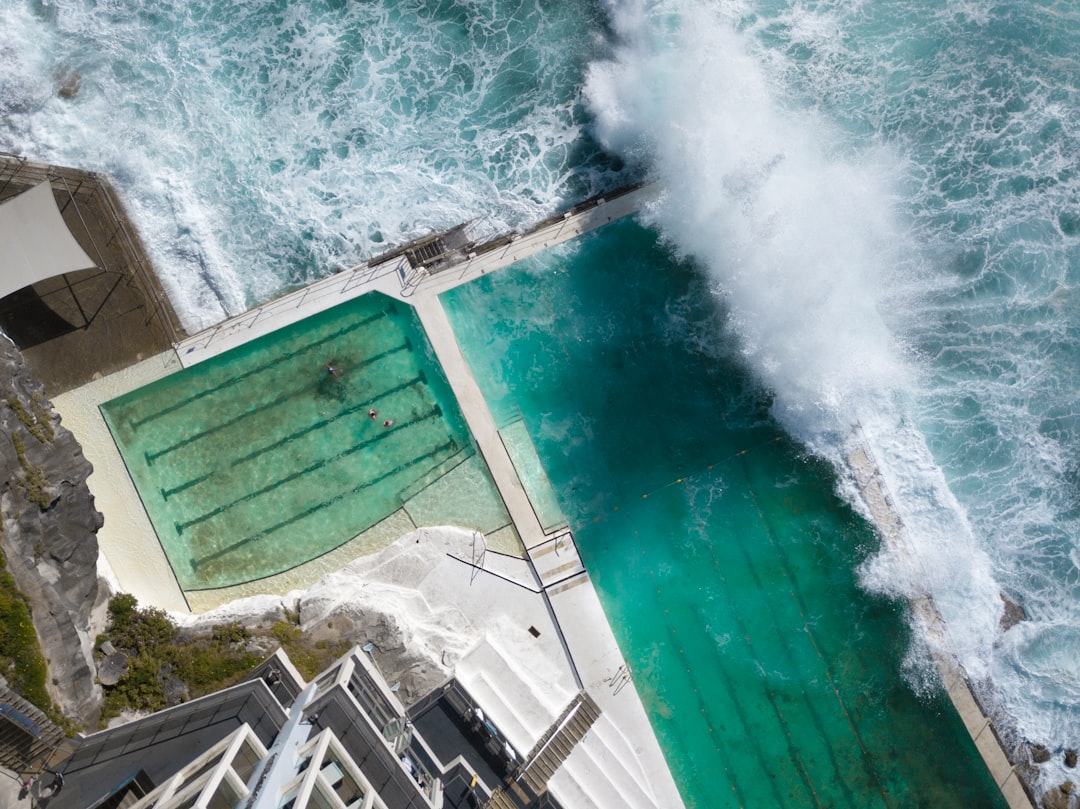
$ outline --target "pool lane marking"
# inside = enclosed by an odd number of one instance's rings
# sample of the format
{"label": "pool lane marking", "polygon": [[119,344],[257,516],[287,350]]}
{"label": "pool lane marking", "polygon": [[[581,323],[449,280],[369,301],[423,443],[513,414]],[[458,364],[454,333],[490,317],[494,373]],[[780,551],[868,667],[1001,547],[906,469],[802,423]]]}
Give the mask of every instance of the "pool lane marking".
{"label": "pool lane marking", "polygon": [[376,314],[331,333],[316,342],[307,344],[294,351],[279,355],[270,361],[229,379],[218,385],[198,392],[188,398],[177,401],[167,407],[136,420],[129,422],[130,429],[136,429],[151,421],[176,411],[202,398],[234,385],[247,378],[269,369],[283,362],[322,347],[325,343],[375,322],[387,316],[390,311],[381,311]]}
{"label": "pool lane marking", "polygon": [[[784,713],[774,694],[762,678],[758,678],[757,682],[761,685],[760,696],[764,698],[764,702],[759,702],[762,709],[762,719],[767,721],[769,711],[766,702],[771,709],[773,719],[783,735],[780,743],[787,747],[787,759],[793,766],[792,773],[801,781],[805,794],[818,809],[822,809],[823,805],[815,787],[810,768],[802,755],[806,750],[795,742],[795,737]],[[757,650],[746,622],[730,589],[725,580],[720,588],[728,605],[728,614],[733,617],[740,631],[740,635],[752,661],[761,669],[763,657]],[[759,592],[768,592],[762,585],[756,569],[751,563],[744,545],[740,542],[736,542],[737,552],[743,557],[745,565]],[[748,717],[742,713],[742,704],[736,700],[735,706],[748,737],[752,736]],[[715,570],[722,571],[722,567],[716,556],[712,542],[705,542]],[[694,512],[701,534],[707,539],[709,535],[706,521],[701,518],[695,508]],[[702,625],[708,625],[699,605],[695,609],[698,621]],[[790,660],[790,651],[785,644],[783,638],[779,637],[780,644]],[[743,480],[748,488],[751,483],[744,467],[742,471]],[[677,607],[673,604],[664,611],[666,612]],[[844,784],[844,790],[850,794],[848,787]],[[682,648],[675,646],[682,655]],[[773,613],[773,624],[777,619]],[[810,719],[817,726],[816,719]],[[720,579],[725,579],[721,572]],[[831,756],[831,749],[826,754]],[[690,666],[686,670],[690,674]],[[736,457],[742,456],[737,452]],[[725,670],[724,675],[729,676]]]}
{"label": "pool lane marking", "polygon": [[381,431],[379,435],[356,444],[332,457],[320,460],[251,492],[235,500],[217,507],[199,516],[187,521],[174,523],[178,535],[188,528],[202,523],[227,511],[240,504],[264,495],[285,484],[358,452],[387,438],[399,431],[404,430],[428,420],[442,416],[441,407],[437,405],[429,411],[406,423]]}
{"label": "pool lane marking", "polygon": [[211,478],[227,469],[232,469],[280,446],[350,415],[360,412],[387,397],[426,381],[426,376],[422,371],[418,376],[384,391],[372,398],[345,409],[330,417],[321,420],[288,435],[264,447],[233,460],[227,467],[219,467],[189,480],[170,489],[160,489],[162,495],[165,500]]}
{"label": "pool lane marking", "polygon": [[[844,805],[858,806],[836,757],[832,741],[825,732],[820,715],[803,688],[800,700],[793,693],[792,706],[804,713],[804,720],[814,727],[823,745],[822,750],[828,761],[827,765],[815,764],[814,749],[805,743],[810,733],[795,733],[777,698],[777,694],[763,677],[761,681],[762,690],[786,739],[789,755],[796,764],[807,789],[817,807],[823,806],[816,788],[817,781],[831,780],[823,770],[831,769],[847,799]],[[731,612],[739,626],[744,642],[757,666],[764,670],[764,662],[769,658],[758,651],[754,638],[768,646],[768,636],[758,623],[749,624],[726,582],[723,590]],[[793,656],[790,643],[779,630],[783,625],[772,604],[772,600],[766,597],[762,602],[772,619],[764,621],[777,642],[778,656],[786,659],[788,665],[787,672],[797,672],[801,668]],[[742,540],[731,544],[736,550],[731,552],[742,557],[742,568],[748,575],[758,593],[768,594],[773,588],[766,587],[758,570],[758,565]],[[715,569],[719,571],[723,568],[714,551],[714,544],[710,542],[707,547]],[[753,487],[744,465],[742,472],[743,482],[747,491]],[[761,515],[755,504],[756,522],[761,526]],[[751,610],[749,614],[754,617],[759,611]],[[751,630],[751,625],[757,626],[756,632]],[[776,553],[774,544],[771,549]]]}
{"label": "pool lane marking", "polygon": [[232,552],[245,545],[263,538],[320,510],[335,504],[345,498],[356,494],[418,464],[435,457],[439,453],[447,451],[457,452],[460,448],[456,440],[451,437],[445,442],[437,446],[430,451],[407,462],[379,476],[338,494],[257,533],[249,536],[203,557],[191,560],[192,572],[197,572],[200,567]]}
{"label": "pool lane marking", "polygon": [[[144,456],[148,466],[152,466],[157,459],[176,450],[180,449],[214,433],[230,427],[249,417],[279,405],[301,392],[310,389],[310,382],[305,385],[288,390],[276,398],[239,414],[231,419],[189,436],[176,443],[155,452],[145,452]],[[412,350],[411,343],[407,340],[404,344],[384,351],[353,367],[364,368],[403,350]],[[321,373],[320,379],[327,374]]]}
{"label": "pool lane marking", "polygon": [[[873,756],[865,744],[860,731],[845,702],[834,678],[830,661],[822,651],[811,627],[805,616],[807,609],[797,585],[797,579],[786,555],[777,540],[769,521],[761,507],[756,493],[752,485],[747,485],[749,496],[770,544],[774,549],[788,583],[788,593],[803,620],[803,628],[815,653],[821,662],[824,676],[834,694],[842,714],[861,752],[860,758],[866,774],[875,785],[884,805],[890,809],[892,805]],[[751,479],[746,460],[742,459],[744,476],[748,483]],[[828,739],[821,725],[817,729],[822,739]],[[815,724],[819,724],[816,709],[814,709]],[[830,758],[834,758],[831,744],[829,744]],[[837,773],[841,772],[837,762]]]}

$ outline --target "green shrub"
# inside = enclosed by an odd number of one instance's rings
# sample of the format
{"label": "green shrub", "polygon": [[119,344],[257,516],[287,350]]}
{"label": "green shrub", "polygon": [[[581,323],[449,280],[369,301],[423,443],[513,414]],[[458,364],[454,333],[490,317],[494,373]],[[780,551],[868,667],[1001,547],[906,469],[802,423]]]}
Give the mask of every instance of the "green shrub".
{"label": "green shrub", "polygon": [[160,674],[160,661],[148,650],[128,659],[128,670],[118,686],[105,689],[106,696],[102,714],[103,720],[117,715],[125,709],[152,712],[166,707],[163,684]]}
{"label": "green shrub", "polygon": [[233,623],[214,625],[211,631],[211,638],[213,643],[226,645],[243,644],[251,638],[251,633],[246,627],[234,622]]}
{"label": "green shrub", "polygon": [[29,604],[17,588],[14,579],[6,567],[6,559],[0,551],[0,669],[15,691],[53,717],[57,717],[57,711],[46,689],[47,669],[32,622]]}
{"label": "green shrub", "polygon": [[122,594],[111,599],[109,604],[110,622],[108,637],[117,649],[133,654],[145,650],[152,650],[169,643],[175,639],[177,630],[164,611],[157,607],[138,608],[136,598],[128,594]]}

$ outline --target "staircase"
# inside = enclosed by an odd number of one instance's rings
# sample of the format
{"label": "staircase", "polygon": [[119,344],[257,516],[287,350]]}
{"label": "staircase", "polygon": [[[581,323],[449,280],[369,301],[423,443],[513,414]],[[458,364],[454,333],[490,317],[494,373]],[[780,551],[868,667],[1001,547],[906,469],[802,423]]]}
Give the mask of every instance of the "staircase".
{"label": "staircase", "polygon": [[520,809],[528,806],[547,790],[547,783],[600,716],[600,709],[586,691],[580,691],[551,727],[539,738],[523,764],[517,769],[508,784],[496,790],[483,809]]}

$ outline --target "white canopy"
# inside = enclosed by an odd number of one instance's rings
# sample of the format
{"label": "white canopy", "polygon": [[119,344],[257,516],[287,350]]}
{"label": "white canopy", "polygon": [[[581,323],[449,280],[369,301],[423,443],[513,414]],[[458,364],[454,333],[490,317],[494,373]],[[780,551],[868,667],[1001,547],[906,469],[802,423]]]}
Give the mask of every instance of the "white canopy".
{"label": "white canopy", "polygon": [[0,205],[0,297],[8,295],[22,288],[63,273],[95,267],[95,263],[83,250],[69,231],[56,204],[50,182],[44,182]]}

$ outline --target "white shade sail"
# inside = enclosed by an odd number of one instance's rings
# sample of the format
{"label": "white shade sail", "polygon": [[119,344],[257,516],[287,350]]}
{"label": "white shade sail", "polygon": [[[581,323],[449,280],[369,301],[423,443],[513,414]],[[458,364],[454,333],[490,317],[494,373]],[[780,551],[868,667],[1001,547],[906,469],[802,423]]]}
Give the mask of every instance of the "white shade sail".
{"label": "white shade sail", "polygon": [[95,262],[84,252],[67,227],[56,204],[50,183],[45,181],[0,205],[0,297],[6,296],[22,288],[60,274],[95,267]]}

